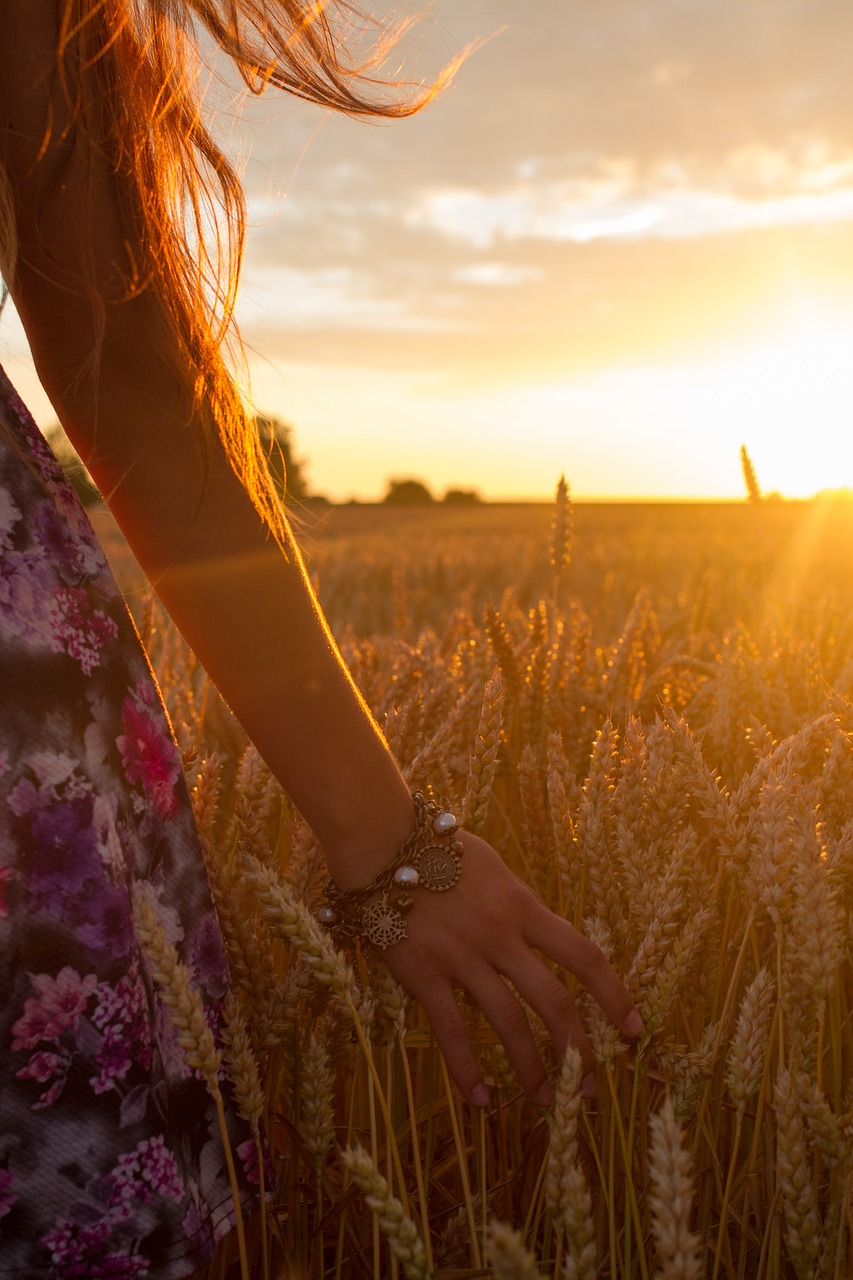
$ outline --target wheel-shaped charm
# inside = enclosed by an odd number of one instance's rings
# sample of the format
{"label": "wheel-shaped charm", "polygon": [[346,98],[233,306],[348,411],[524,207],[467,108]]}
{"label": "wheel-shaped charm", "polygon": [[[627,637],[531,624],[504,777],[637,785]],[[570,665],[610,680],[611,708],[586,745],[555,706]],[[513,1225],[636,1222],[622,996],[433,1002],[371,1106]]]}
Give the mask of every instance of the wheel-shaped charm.
{"label": "wheel-shaped charm", "polygon": [[459,858],[452,850],[442,846],[435,845],[426,847],[421,853],[419,862],[420,886],[433,891],[444,891],[454,886],[460,877],[461,869]]}
{"label": "wheel-shaped charm", "polygon": [[374,946],[383,950],[405,938],[407,934],[407,924],[404,914],[384,898],[364,909],[362,916],[362,931],[365,938]]}

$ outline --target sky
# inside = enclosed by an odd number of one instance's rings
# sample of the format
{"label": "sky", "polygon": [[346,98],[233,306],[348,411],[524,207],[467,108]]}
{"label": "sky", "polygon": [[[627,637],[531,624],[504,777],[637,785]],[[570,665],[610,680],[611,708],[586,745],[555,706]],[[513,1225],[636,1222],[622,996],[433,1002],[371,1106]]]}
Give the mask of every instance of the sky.
{"label": "sky", "polygon": [[[227,122],[228,145],[241,155],[251,223],[238,313],[249,352],[252,400],[258,409],[291,422],[311,487],[335,500],[380,498],[390,478],[419,477],[440,496],[447,487],[475,488],[488,498],[548,498],[563,471],[576,498],[742,498],[739,447],[746,444],[763,490],[798,498],[853,483],[853,12],[847,0],[509,0],[436,0],[395,53],[388,74],[433,75],[471,41],[478,42],[442,96],[414,119],[377,124],[344,119],[280,96],[248,102],[241,127]],[[13,316],[0,323],[0,356],[43,425],[54,416],[35,384]]]}

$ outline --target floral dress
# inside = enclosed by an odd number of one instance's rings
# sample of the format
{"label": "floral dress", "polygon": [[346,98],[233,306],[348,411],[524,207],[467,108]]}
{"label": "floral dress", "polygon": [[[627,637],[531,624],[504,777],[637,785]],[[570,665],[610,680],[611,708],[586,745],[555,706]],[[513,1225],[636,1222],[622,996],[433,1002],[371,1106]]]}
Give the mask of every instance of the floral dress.
{"label": "floral dress", "polygon": [[[228,978],[224,953],[178,754],[153,677],[125,605],[75,494],[5,375],[0,369],[0,1049],[0,1277],[39,1280],[54,1277],[146,1277],[173,1280],[200,1266],[233,1220],[234,1210],[215,1108],[203,1078],[188,1065],[149,974],[132,924],[132,893],[146,895],[204,998],[215,1031]],[[256,1147],[247,1126],[229,1113],[231,1140],[248,1206],[258,1182]]]}

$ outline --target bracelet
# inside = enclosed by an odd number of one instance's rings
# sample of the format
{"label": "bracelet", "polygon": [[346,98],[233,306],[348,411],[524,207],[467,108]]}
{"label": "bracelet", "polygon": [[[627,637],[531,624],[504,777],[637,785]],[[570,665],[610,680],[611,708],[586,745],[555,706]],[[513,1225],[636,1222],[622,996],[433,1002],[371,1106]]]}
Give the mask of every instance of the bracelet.
{"label": "bracelet", "polygon": [[324,886],[325,904],[318,913],[319,922],[330,929],[341,945],[351,945],[356,939],[383,950],[407,937],[407,915],[415,903],[409,891],[419,887],[434,892],[445,892],[457,883],[461,874],[462,842],[455,838],[459,825],[455,816],[432,801],[426,799],[418,789],[412,793],[416,814],[415,827],[395,857],[363,888],[343,892],[331,878]]}

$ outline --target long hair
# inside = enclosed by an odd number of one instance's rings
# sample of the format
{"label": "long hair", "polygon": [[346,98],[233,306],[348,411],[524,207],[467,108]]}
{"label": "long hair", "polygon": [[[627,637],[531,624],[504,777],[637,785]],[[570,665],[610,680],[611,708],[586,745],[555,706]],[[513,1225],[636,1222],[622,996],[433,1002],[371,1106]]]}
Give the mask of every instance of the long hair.
{"label": "long hair", "polygon": [[[234,305],[245,235],[245,201],[240,179],[206,124],[200,82],[212,49],[228,56],[252,94],[274,86],[303,99],[356,116],[398,117],[412,114],[436,94],[453,73],[454,63],[427,87],[381,79],[379,68],[408,23],[388,28],[340,0],[61,0],[57,69],[69,110],[63,131],[72,142],[78,130],[102,152],[119,181],[127,239],[124,297],[152,289],[161,301],[183,366],[193,379],[195,410],[218,436],[235,471],[277,537],[283,532],[283,517],[258,438],[228,366],[241,350],[234,320]],[[10,229],[0,247],[4,275],[8,279],[14,263],[14,231],[8,218],[1,220]],[[103,301],[91,288],[101,330],[107,322]],[[4,184],[0,179],[0,204],[4,204]]]}

